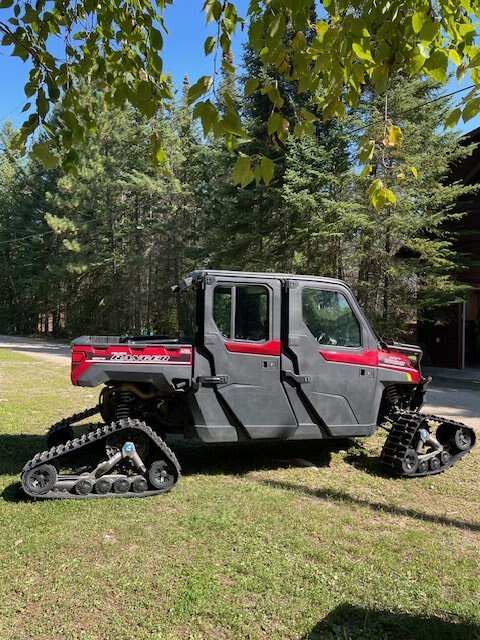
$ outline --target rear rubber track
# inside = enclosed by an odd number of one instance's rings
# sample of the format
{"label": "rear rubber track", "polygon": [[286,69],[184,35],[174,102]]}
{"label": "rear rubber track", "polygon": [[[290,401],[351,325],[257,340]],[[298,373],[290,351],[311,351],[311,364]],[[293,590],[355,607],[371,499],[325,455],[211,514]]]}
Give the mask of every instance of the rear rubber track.
{"label": "rear rubber track", "polygon": [[76,423],[100,413],[100,405],[96,405],[96,406],[63,419],[50,427],[46,435],[48,447],[56,446],[74,438],[74,433],[71,427]]}
{"label": "rear rubber track", "polygon": [[[96,430],[92,430],[80,437],[38,453],[26,463],[21,473],[22,489],[26,494],[36,499],[89,499],[111,497],[142,497],[155,495],[166,492],[175,486],[181,471],[179,463],[175,455],[162,439],[147,425],[139,420],[127,418],[107,425],[99,426]],[[45,493],[40,494],[29,491],[24,481],[26,473],[43,465],[51,465],[55,467],[60,463],[62,458],[75,455],[91,445],[100,444],[113,434],[129,431],[130,438],[132,430],[143,433],[148,436],[156,450],[152,457],[156,460],[164,460],[173,467],[174,483],[167,489],[156,489],[150,484],[147,490],[140,492],[128,491],[124,493],[118,493],[111,491],[104,493],[89,493],[83,496],[70,490],[60,490],[62,478],[77,482],[90,477],[86,474],[69,474],[65,476],[60,475],[52,488]],[[137,473],[137,477],[143,475]],[[69,420],[77,417],[73,416]]]}
{"label": "rear rubber track", "polygon": [[[474,430],[459,422],[433,415],[409,411],[402,411],[394,414],[391,418],[392,426],[383,447],[380,458],[384,466],[395,475],[405,477],[420,477],[439,474],[447,470],[472,450],[475,442],[475,434]],[[442,464],[436,469],[429,468],[424,472],[417,470],[412,473],[404,473],[403,464],[408,452],[416,449],[418,431],[430,422],[439,423],[437,433],[442,429],[453,433],[459,429],[467,430],[471,438],[471,445],[465,450],[460,450],[450,444],[448,440],[440,444],[445,445],[452,457],[446,464]]]}

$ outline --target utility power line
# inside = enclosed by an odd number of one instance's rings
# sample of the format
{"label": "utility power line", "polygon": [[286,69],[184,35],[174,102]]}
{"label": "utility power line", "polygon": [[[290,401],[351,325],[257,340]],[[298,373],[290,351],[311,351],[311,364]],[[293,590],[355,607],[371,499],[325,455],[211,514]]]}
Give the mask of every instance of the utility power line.
{"label": "utility power line", "polygon": [[0,245],[9,244],[17,242],[36,237],[39,237],[55,233],[55,232],[56,231],[53,230],[49,231],[33,234],[28,235],[8,240],[0,241]]}

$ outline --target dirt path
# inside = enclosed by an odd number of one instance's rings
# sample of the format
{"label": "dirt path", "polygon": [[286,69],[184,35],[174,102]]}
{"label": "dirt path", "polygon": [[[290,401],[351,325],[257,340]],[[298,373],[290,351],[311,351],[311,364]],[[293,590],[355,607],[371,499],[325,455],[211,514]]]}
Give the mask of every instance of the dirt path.
{"label": "dirt path", "polygon": [[[427,402],[421,410],[426,413],[432,413],[453,418],[471,426],[480,429],[480,391],[461,388],[462,384],[455,386],[455,374],[459,380],[464,380],[464,372],[457,372],[445,369],[445,373],[450,372],[451,385],[445,387],[444,378],[441,386],[435,386],[435,374],[438,370],[432,371],[434,378],[427,395]],[[8,349],[33,356],[51,360],[68,365],[70,356],[70,347],[66,344],[58,343],[31,338],[24,338],[0,335],[0,348]]]}

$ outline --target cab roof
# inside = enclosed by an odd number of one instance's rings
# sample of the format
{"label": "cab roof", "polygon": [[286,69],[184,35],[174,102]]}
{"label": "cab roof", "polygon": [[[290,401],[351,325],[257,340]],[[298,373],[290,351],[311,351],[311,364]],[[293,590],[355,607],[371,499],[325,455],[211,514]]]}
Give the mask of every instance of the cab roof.
{"label": "cab roof", "polygon": [[187,278],[192,278],[193,282],[199,281],[208,276],[229,278],[236,279],[244,279],[248,278],[265,280],[274,279],[283,281],[290,280],[306,280],[341,285],[345,287],[350,288],[348,284],[341,280],[332,278],[312,275],[305,275],[267,272],[260,272],[238,271],[207,269],[193,270],[188,274]]}

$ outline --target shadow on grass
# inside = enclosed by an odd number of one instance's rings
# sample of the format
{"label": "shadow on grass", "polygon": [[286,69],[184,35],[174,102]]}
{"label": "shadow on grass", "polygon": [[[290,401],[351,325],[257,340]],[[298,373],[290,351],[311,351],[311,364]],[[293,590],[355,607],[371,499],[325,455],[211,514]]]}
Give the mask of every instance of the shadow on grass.
{"label": "shadow on grass", "polygon": [[20,473],[27,461],[33,457],[38,452],[45,450],[47,447],[45,436],[26,434],[0,434],[0,475],[16,475]]}
{"label": "shadow on grass", "polygon": [[[375,477],[387,477],[389,475],[378,456],[368,455],[363,452],[356,454],[350,454],[344,457],[344,461],[348,464]],[[411,478],[409,479],[404,478],[404,480],[411,480]]]}
{"label": "shadow on grass", "polygon": [[[0,475],[10,475],[19,476],[26,462],[38,452],[43,451],[46,447],[46,441],[45,437],[40,435],[20,434],[0,434]],[[6,487],[0,495],[4,500],[12,502],[27,501],[28,499],[21,490],[20,482],[14,482]]]}
{"label": "shadow on grass", "polygon": [[230,474],[239,475],[254,471],[294,467],[325,467],[330,464],[332,452],[347,448],[351,445],[350,441],[342,440],[334,441],[263,441],[217,444],[209,444],[177,439],[168,442],[175,453],[181,465],[183,475],[202,474],[214,475],[219,474]]}
{"label": "shadow on grass", "polygon": [[267,479],[263,480],[259,479],[258,482],[281,489],[294,491],[300,493],[322,500],[344,502],[354,505],[366,507],[370,509],[384,513],[389,513],[398,516],[408,517],[431,523],[453,526],[463,530],[480,531],[480,525],[476,523],[471,523],[455,519],[443,517],[406,508],[392,506],[354,497],[344,492],[331,489],[326,490],[314,489],[304,486],[282,481],[269,480]]}
{"label": "shadow on grass", "polygon": [[379,610],[373,610],[347,604],[342,604],[332,611],[301,639],[304,640],[480,640],[480,626],[461,620],[457,622],[450,622],[434,616],[422,616]]}

